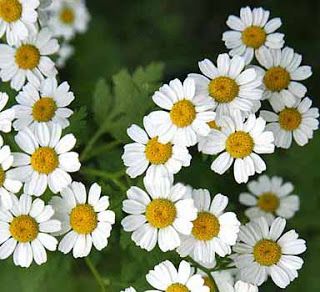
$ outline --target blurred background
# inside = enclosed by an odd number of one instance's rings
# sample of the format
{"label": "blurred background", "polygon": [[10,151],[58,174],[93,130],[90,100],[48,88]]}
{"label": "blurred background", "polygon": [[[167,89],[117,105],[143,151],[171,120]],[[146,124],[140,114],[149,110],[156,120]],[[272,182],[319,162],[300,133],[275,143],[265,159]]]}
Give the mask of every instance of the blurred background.
{"label": "blurred background", "polygon": [[[89,31],[75,40],[75,54],[60,73],[61,80],[68,80],[77,97],[72,108],[87,106],[87,122],[90,126],[94,117],[90,110],[95,86],[98,79],[102,77],[111,83],[111,77],[121,69],[128,68],[130,72],[140,65],[144,66],[154,61],[164,62],[164,83],[175,77],[184,78],[190,72],[198,72],[197,62],[206,57],[215,59],[219,53],[226,52],[221,37],[226,28],[225,22],[229,14],[238,15],[242,6],[262,7],[271,10],[271,17],[281,17],[283,24],[279,31],[284,33],[286,44],[303,55],[303,63],[313,66],[313,76],[305,82],[309,90],[308,95],[312,97],[316,107],[320,105],[319,93],[320,47],[320,0],[277,0],[255,1],[225,0],[203,0],[199,1],[183,0],[131,0],[113,1],[91,0],[87,2],[91,16]],[[277,151],[276,155],[265,157],[268,167],[267,174],[281,176],[295,185],[295,192],[300,195],[301,209],[288,224],[287,228],[294,228],[307,241],[308,249],[304,256],[305,264],[297,279],[286,290],[291,292],[298,291],[311,292],[320,290],[318,266],[320,259],[320,173],[319,169],[320,157],[320,134],[316,133],[315,138],[304,148],[295,146],[287,151]],[[75,260],[70,256],[51,255],[46,265],[25,270],[13,266],[10,260],[0,264],[1,291],[99,291],[97,284],[82,260]],[[134,284],[139,292],[147,287],[144,278],[145,273],[156,263],[165,258],[177,260],[175,254],[147,253],[135,248],[128,238],[122,240],[118,224],[106,250],[102,253],[93,252],[92,257],[100,272],[106,278],[107,291],[115,292]],[[213,174],[209,169],[210,163],[197,156],[193,159],[192,166],[181,173],[178,180],[186,181],[194,187],[210,188],[211,193],[221,192],[230,196],[232,203],[231,208],[241,212],[241,207],[237,204],[238,196],[245,186],[236,186],[231,176],[222,178]],[[121,148],[109,152],[101,153],[99,167],[104,168],[122,168],[120,159]],[[109,188],[112,205],[119,208],[118,200],[112,201],[115,196],[124,196]],[[270,283],[261,287],[261,291],[281,291]],[[86,135],[90,135],[93,126],[89,127]],[[110,136],[104,136],[105,141],[109,141]],[[123,248],[129,244],[129,249]]]}

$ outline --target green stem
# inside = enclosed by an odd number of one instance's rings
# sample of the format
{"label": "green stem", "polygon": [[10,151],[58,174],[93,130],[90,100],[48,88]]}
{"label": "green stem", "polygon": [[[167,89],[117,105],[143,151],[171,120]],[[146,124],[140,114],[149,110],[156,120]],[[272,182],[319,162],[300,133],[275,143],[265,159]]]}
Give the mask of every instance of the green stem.
{"label": "green stem", "polygon": [[126,191],[127,189],[127,187],[119,178],[124,175],[124,171],[123,170],[116,172],[112,173],[96,169],[82,167],[80,171],[85,174],[94,176],[102,178],[108,180],[110,180],[119,187],[121,191]]}
{"label": "green stem", "polygon": [[101,276],[96,268],[89,257],[85,257],[85,262],[88,267],[93,275],[99,286],[100,286],[101,292],[105,292],[107,291],[103,280]]}
{"label": "green stem", "polygon": [[[86,161],[101,154],[103,154],[112,150],[116,147],[121,144],[119,141],[112,141],[110,142],[102,145],[93,149],[92,150],[89,154],[87,151],[87,150],[84,150],[82,154],[81,158],[80,158],[82,162]],[[84,155],[83,153],[85,153],[86,154]],[[85,151],[86,151],[86,153],[84,152]]]}
{"label": "green stem", "polygon": [[80,161],[84,161],[91,150],[96,141],[104,134],[104,130],[103,127],[100,127],[97,131],[88,142],[86,145],[86,146],[80,156]]}

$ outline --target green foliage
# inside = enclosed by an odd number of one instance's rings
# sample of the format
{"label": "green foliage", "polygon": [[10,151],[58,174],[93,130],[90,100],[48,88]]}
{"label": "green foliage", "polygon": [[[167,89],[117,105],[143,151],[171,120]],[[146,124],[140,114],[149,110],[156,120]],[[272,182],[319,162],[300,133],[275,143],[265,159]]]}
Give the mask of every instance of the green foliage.
{"label": "green foliage", "polygon": [[141,123],[142,118],[153,105],[150,95],[159,87],[163,71],[163,65],[160,63],[152,63],[144,68],[140,67],[131,74],[126,69],[122,70],[111,79],[113,79],[112,90],[110,87],[105,81],[100,79],[96,85],[92,109],[95,120],[103,133],[109,133],[117,140],[124,143],[128,141],[126,130],[131,123]]}
{"label": "green foliage", "polygon": [[88,133],[87,130],[87,111],[86,106],[79,107],[81,108],[75,110],[73,114],[70,118],[70,126],[65,129],[64,134],[66,134],[70,133],[74,134],[77,139],[77,143],[80,144],[85,142],[87,138]]}

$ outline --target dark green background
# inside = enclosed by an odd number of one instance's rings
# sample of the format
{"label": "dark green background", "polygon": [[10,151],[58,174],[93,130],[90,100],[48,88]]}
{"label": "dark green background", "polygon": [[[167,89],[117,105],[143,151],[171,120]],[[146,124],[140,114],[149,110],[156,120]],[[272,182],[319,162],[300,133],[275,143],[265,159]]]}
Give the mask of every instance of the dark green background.
{"label": "dark green background", "polygon": [[[111,76],[123,68],[131,70],[141,65],[146,65],[152,61],[162,61],[165,65],[164,82],[176,77],[183,78],[190,72],[198,72],[197,62],[205,57],[215,59],[218,54],[226,51],[221,40],[222,33],[227,29],[225,22],[229,14],[238,15],[240,7],[247,5],[264,7],[271,10],[271,16],[282,17],[283,25],[280,30],[285,34],[286,44],[303,55],[303,63],[313,65],[313,76],[305,82],[309,90],[308,95],[312,97],[315,105],[320,106],[318,97],[319,89],[320,31],[320,1],[292,0],[255,1],[207,0],[202,1],[154,0],[135,1],[131,0],[113,1],[91,0],[88,4],[92,18],[88,32],[75,40],[76,54],[61,73],[61,79],[70,81],[77,98],[73,105],[74,109],[85,104],[88,108],[87,125],[85,135],[90,137],[95,128],[91,108],[93,92],[97,81],[101,76],[111,81]],[[320,161],[319,147],[320,138],[317,132],[315,138],[303,148],[295,146],[287,151],[277,151],[277,154],[265,158],[268,164],[267,174],[283,176],[287,180],[292,181],[296,187],[295,191],[301,197],[301,209],[294,219],[290,220],[287,227],[294,228],[307,240],[308,250],[304,255],[305,263],[298,279],[288,287],[286,291],[319,291],[320,233],[319,206],[320,175],[318,165]],[[69,256],[50,255],[46,265],[25,270],[13,266],[10,260],[0,264],[0,275],[1,291],[98,291],[97,285],[81,258],[76,260]],[[145,288],[144,275],[155,263],[167,257],[177,261],[174,253],[164,255],[158,251],[147,253],[137,248],[125,237],[121,239],[121,246],[131,246],[125,250],[120,248],[120,229],[118,224],[112,234],[108,248],[101,253],[92,252],[91,256],[100,272],[111,284],[107,290],[117,292],[136,281],[137,288]],[[235,184],[231,175],[220,177],[212,173],[209,169],[210,161],[205,161],[197,154],[190,168],[182,172],[178,179],[196,187],[208,187],[212,193],[221,192],[229,195],[232,202],[230,207],[241,212],[241,208],[237,203],[238,194],[246,187]],[[98,161],[89,161],[88,166],[115,171],[122,168],[120,158],[121,148],[111,151],[102,153]],[[117,209],[117,222],[121,219],[119,200],[125,195],[116,188],[108,186],[108,182],[102,180],[105,189],[111,197],[112,206]],[[281,291],[272,284],[264,285],[261,291]],[[107,134],[100,143],[107,143],[111,139]],[[85,142],[84,138],[78,147],[80,152]]]}

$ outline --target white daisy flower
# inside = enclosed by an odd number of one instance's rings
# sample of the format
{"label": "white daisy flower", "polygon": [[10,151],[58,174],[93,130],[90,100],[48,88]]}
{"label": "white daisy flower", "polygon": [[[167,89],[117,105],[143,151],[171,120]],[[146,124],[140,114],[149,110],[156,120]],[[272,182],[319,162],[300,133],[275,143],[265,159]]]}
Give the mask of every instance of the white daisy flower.
{"label": "white daisy flower", "polygon": [[12,193],[18,193],[22,187],[22,183],[11,176],[7,173],[8,171],[11,167],[13,163],[14,159],[9,146],[1,144],[0,142],[0,196],[1,202],[0,207],[6,209],[10,209],[12,206]]}
{"label": "white daisy flower", "polygon": [[57,220],[52,219],[54,212],[53,208],[45,204],[42,200],[38,198],[33,201],[32,200],[31,196],[22,194],[19,199],[14,195],[12,195],[13,204],[9,210],[0,210],[1,233],[0,234],[0,259],[5,259],[13,254],[13,260],[15,265],[23,267],[29,267],[34,259],[39,266],[47,261],[47,255],[46,250],[55,251],[58,243],[57,239],[49,234],[59,231],[61,227],[61,223]]}
{"label": "white daisy flower", "polygon": [[206,154],[210,154],[211,155],[223,152],[212,162],[211,169],[220,175],[225,173],[231,166],[234,161],[234,174],[235,180],[239,183],[246,183],[249,177],[256,173],[260,173],[266,170],[266,164],[260,157],[258,154],[269,154],[274,152],[274,140],[273,133],[269,131],[265,131],[266,122],[261,117],[257,118],[254,114],[249,115],[248,119],[244,121],[239,111],[235,111],[230,117],[224,116],[221,120],[223,125],[220,131],[214,130],[211,133],[208,138],[208,142],[202,146],[199,150]]}
{"label": "white daisy flower", "polygon": [[265,127],[274,133],[275,141],[275,145],[278,147],[287,149],[292,145],[292,136],[296,142],[299,146],[303,146],[307,144],[309,140],[313,138],[313,132],[319,128],[319,108],[312,107],[312,102],[310,98],[306,97],[291,107],[280,106],[278,110],[274,109],[276,113],[268,111],[261,111],[260,114],[269,124]]}
{"label": "white daisy flower", "polygon": [[5,44],[0,44],[0,76],[3,82],[11,81],[10,86],[16,90],[20,90],[26,82],[26,80],[38,87],[40,83],[45,77],[54,77],[57,73],[55,66],[55,64],[48,56],[56,53],[59,49],[59,45],[56,39],[52,39],[52,34],[49,29],[44,28],[38,33],[30,35],[27,39],[14,46],[10,46]]}
{"label": "white daisy flower", "polygon": [[191,267],[189,263],[185,261],[180,262],[178,270],[175,267],[171,262],[167,260],[155,266],[153,270],[149,271],[146,277],[147,280],[150,285],[156,289],[150,290],[145,291],[148,292],[159,292],[163,291],[170,292],[211,292],[207,286],[204,286],[204,281],[200,274],[194,274]]}
{"label": "white daisy flower", "polygon": [[39,0],[0,0],[0,38],[2,38],[5,34],[7,43],[10,45],[14,45],[21,41],[25,40],[29,35],[36,32],[36,24],[38,17],[37,9],[40,3]]}
{"label": "white daisy flower", "polygon": [[75,172],[79,170],[81,166],[79,160],[78,153],[69,151],[76,145],[76,138],[71,134],[67,134],[61,138],[62,130],[60,126],[56,124],[50,124],[49,126],[45,124],[39,124],[34,133],[28,128],[20,132],[15,136],[15,140],[18,145],[24,152],[22,153],[13,153],[14,159],[13,165],[15,168],[8,171],[8,175],[17,179],[25,183],[24,188],[25,193],[30,195],[41,196],[45,191],[48,185],[50,189],[53,193],[57,193],[70,184],[72,180],[69,172]]}
{"label": "white daisy flower", "polygon": [[64,0],[57,0],[49,7],[50,15],[49,26],[57,37],[62,37],[67,40],[69,40],[74,37],[78,33],[83,33],[87,30],[90,17],[84,1]]}
{"label": "white daisy flower", "polygon": [[101,188],[97,183],[92,184],[87,195],[86,188],[82,183],[76,182],[72,182],[72,184],[60,192],[61,196],[54,196],[50,202],[56,211],[57,218],[62,222],[62,228],[61,233],[66,234],[59,243],[58,250],[66,254],[72,250],[74,258],[85,257],[91,252],[92,244],[97,250],[101,250],[108,245],[108,238],[110,237],[112,226],[115,222],[115,212],[108,210],[109,204],[109,196],[101,196]]}
{"label": "white daisy flower", "polygon": [[73,92],[69,91],[70,87],[66,81],[59,85],[55,77],[46,79],[41,82],[40,86],[36,86],[30,83],[24,86],[22,91],[17,95],[16,100],[18,104],[12,107],[15,111],[16,119],[14,123],[13,123],[15,130],[19,131],[29,127],[33,129],[40,123],[50,123],[52,122],[60,125],[63,129],[69,126],[68,118],[72,115],[73,111],[66,107],[75,99]]}
{"label": "white daisy flower", "polygon": [[252,60],[256,51],[263,47],[275,49],[281,49],[284,44],[284,34],[275,32],[280,27],[282,23],[280,18],[274,18],[270,20],[269,19],[270,12],[261,8],[250,9],[250,7],[246,7],[240,9],[240,17],[230,15],[227,21],[227,24],[232,30],[225,32],[222,38],[227,48],[231,49],[230,54],[232,56],[238,55],[243,57],[248,65]]}
{"label": "white daisy flower", "polygon": [[196,207],[198,211],[197,218],[192,223],[193,227],[190,236],[182,236],[182,240],[180,245],[177,249],[177,251],[181,257],[191,256],[196,261],[207,265],[215,262],[215,253],[222,257],[223,257],[231,253],[231,246],[235,244],[239,230],[240,223],[237,218],[235,213],[231,212],[224,212],[225,209],[228,203],[228,198],[220,194],[215,195],[212,201],[208,190],[203,189],[193,190],[192,195]]}
{"label": "white daisy flower", "polygon": [[171,142],[175,144],[189,147],[194,145],[198,142],[197,135],[205,136],[209,134],[210,128],[207,123],[215,118],[215,113],[212,111],[214,107],[214,103],[211,98],[204,96],[195,96],[195,81],[191,78],[187,78],[183,83],[178,79],[172,80],[169,85],[165,84],[153,95],[153,101],[160,107],[167,111],[155,111],[150,114],[151,118],[157,126],[159,133],[159,141],[162,143],[166,143]]}
{"label": "white daisy flower", "polygon": [[246,216],[252,220],[264,216],[270,225],[276,216],[282,217],[286,219],[290,219],[294,216],[295,212],[299,210],[300,201],[298,196],[291,194],[294,188],[292,184],[289,182],[284,183],[282,178],[275,176],[270,178],[266,175],[262,175],[255,181],[251,181],[246,185],[251,193],[241,193],[239,197],[239,202],[250,207],[245,212]]}
{"label": "white daisy flower", "polygon": [[189,235],[192,230],[192,222],[196,217],[197,211],[192,200],[189,195],[188,188],[180,183],[173,185],[169,178],[164,177],[155,181],[145,177],[144,182],[147,193],[138,187],[131,187],[127,192],[128,199],[123,201],[123,211],[130,214],[122,220],[121,224],[126,232],[133,232],[131,237],[137,246],[150,251],[158,244],[160,249],[164,252],[174,249],[179,246],[181,242],[180,238],[181,234]]}
{"label": "white daisy flower", "polygon": [[239,235],[239,241],[233,249],[237,253],[234,260],[237,267],[240,271],[240,279],[259,286],[266,281],[269,275],[270,275],[274,283],[281,288],[287,287],[298,275],[297,270],[301,269],[304,260],[297,256],[306,250],[305,240],[298,239],[298,235],[293,229],[282,235],[286,224],[286,220],[282,218],[276,218],[269,227],[266,218],[262,217],[241,227]]}
{"label": "white daisy flower", "polygon": [[180,171],[182,167],[186,167],[190,166],[191,156],[187,148],[184,146],[175,145],[169,142],[167,143],[163,143],[159,142],[157,127],[152,122],[149,116],[143,118],[143,122],[145,130],[136,125],[132,125],[127,131],[128,135],[134,142],[124,146],[124,153],[122,157],[124,164],[128,167],[126,172],[132,179],[142,174],[147,170],[147,174],[152,176],[156,174],[163,176],[176,174]]}
{"label": "white daisy flower", "polygon": [[241,281],[237,281],[235,285],[233,290],[230,290],[230,292],[258,292],[259,290],[257,286],[246,282]]}
{"label": "white daisy flower", "polygon": [[129,287],[129,288],[124,289],[126,290],[121,290],[121,292],[136,292],[136,291],[133,287]]}
{"label": "white daisy flower", "polygon": [[66,63],[70,57],[74,54],[74,50],[75,51],[73,46],[66,42],[64,42],[61,46],[58,52],[58,57],[56,63],[57,67],[59,68],[63,68],[66,64]]}
{"label": "white daisy flower", "polygon": [[306,94],[307,90],[305,86],[299,82],[308,78],[312,75],[311,66],[300,66],[302,60],[302,56],[296,53],[290,48],[286,47],[283,49],[271,49],[263,48],[257,52],[257,59],[262,66],[266,69],[266,71],[261,68],[258,72],[263,78],[263,84],[264,90],[263,95],[263,99],[268,99],[270,103],[275,110],[279,110],[284,106],[291,107]]}
{"label": "white daisy flower", "polygon": [[[3,111],[3,110],[7,103],[9,99],[9,97],[6,93],[0,92],[0,132],[8,133],[11,132],[12,126],[12,122],[15,117],[15,112],[13,108],[10,108]],[[0,137],[0,144],[3,144],[3,140],[1,136]]]}
{"label": "white daisy flower", "polygon": [[199,68],[203,75],[199,74],[188,74],[196,81],[196,95],[205,98],[209,98],[216,104],[216,111],[218,115],[228,114],[235,109],[239,109],[244,113],[252,111],[255,102],[260,100],[262,96],[262,90],[258,88],[261,86],[261,77],[259,76],[254,68],[245,69],[245,62],[243,58],[239,56],[234,56],[231,60],[228,54],[219,54],[216,67],[210,60],[205,59],[199,63]]}

